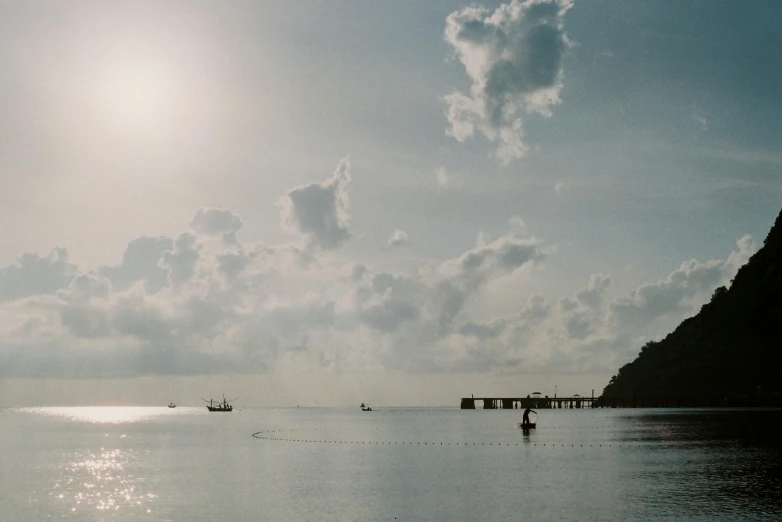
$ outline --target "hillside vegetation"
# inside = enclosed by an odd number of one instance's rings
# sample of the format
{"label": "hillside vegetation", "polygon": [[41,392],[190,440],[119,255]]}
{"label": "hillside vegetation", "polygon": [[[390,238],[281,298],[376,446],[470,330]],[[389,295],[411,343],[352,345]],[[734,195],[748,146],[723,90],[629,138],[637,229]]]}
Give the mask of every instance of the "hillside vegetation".
{"label": "hillside vegetation", "polygon": [[622,367],[603,390],[602,398],[685,397],[715,398],[730,404],[765,404],[782,401],[782,255],[782,211],[759,251],[740,269],[729,288],[721,287],[715,291],[709,303],[705,304],[697,315],[684,321],[670,334],[661,341],[647,343],[635,360]]}

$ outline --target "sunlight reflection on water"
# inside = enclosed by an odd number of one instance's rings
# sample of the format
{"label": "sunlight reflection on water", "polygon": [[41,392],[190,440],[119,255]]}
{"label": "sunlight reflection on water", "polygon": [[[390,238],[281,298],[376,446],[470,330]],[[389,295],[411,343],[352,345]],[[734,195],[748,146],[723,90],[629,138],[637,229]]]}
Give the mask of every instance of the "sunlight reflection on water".
{"label": "sunlight reflection on water", "polygon": [[162,407],[128,407],[103,406],[99,407],[43,407],[23,409],[22,411],[66,418],[77,421],[84,421],[92,423],[119,423],[136,422],[156,417],[181,414],[185,412],[185,408],[178,410],[172,408]]}
{"label": "sunlight reflection on water", "polygon": [[[52,482],[47,488],[50,501],[72,516],[84,520],[102,520],[104,516],[133,517],[150,513],[153,501],[158,498],[158,493],[149,482],[149,456],[138,448],[120,425],[134,424],[141,427],[154,420],[168,422],[177,418],[197,416],[206,412],[199,408],[99,406],[101,407],[46,407],[22,408],[15,411],[28,413],[55,420],[73,421],[77,427],[62,432],[63,440],[86,446],[79,450],[63,454],[60,463],[48,466]],[[90,430],[89,425],[105,425],[107,431],[98,433]],[[96,444],[96,436],[103,440]]]}
{"label": "sunlight reflection on water", "polygon": [[140,486],[140,481],[129,471],[137,466],[137,460],[133,452],[116,449],[101,448],[99,452],[76,452],[70,461],[60,466],[58,479],[49,494],[56,502],[65,506],[67,511],[75,514],[85,509],[101,511],[117,511],[121,508],[142,509],[157,496],[143,492]]}

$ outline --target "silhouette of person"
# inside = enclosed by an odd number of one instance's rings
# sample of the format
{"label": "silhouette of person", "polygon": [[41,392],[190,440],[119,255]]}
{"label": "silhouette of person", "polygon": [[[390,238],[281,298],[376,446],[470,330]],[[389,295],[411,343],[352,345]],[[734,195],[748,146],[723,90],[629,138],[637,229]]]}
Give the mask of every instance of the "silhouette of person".
{"label": "silhouette of person", "polygon": [[524,424],[528,424],[530,423],[529,418],[529,414],[530,412],[534,413],[538,413],[528,407],[524,410],[522,420],[523,425]]}

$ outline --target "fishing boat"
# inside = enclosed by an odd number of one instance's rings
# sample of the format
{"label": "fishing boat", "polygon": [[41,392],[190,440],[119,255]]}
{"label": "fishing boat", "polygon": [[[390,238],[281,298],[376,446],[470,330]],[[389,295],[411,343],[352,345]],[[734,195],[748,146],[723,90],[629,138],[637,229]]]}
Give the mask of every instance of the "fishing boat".
{"label": "fishing boat", "polygon": [[366,403],[361,403],[361,410],[364,411],[372,411],[371,407],[370,407],[364,404]]}
{"label": "fishing boat", "polygon": [[168,408],[175,408],[176,406],[176,404],[172,402],[171,401],[168,405]]}
{"label": "fishing boat", "polygon": [[223,401],[216,401],[212,399],[208,400],[201,398],[204,401],[208,403],[206,407],[211,412],[230,412],[233,410],[233,406],[229,403],[239,398],[238,397],[230,400],[226,400],[223,394]]}

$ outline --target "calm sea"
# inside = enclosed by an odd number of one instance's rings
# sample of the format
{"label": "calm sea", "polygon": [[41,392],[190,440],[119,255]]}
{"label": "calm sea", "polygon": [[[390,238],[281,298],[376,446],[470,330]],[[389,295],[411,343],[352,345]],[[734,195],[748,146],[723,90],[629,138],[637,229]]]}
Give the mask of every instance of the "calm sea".
{"label": "calm sea", "polygon": [[540,410],[537,429],[526,434],[517,428],[518,410],[378,409],[365,413],[357,409],[238,409],[231,413],[208,413],[205,408],[54,408],[0,409],[0,521],[84,520],[224,521],[423,520],[636,520],[659,519],[782,520],[782,411],[700,410]]}

